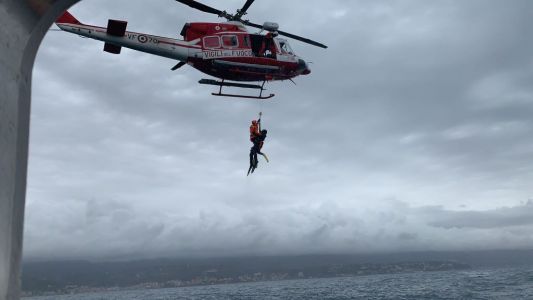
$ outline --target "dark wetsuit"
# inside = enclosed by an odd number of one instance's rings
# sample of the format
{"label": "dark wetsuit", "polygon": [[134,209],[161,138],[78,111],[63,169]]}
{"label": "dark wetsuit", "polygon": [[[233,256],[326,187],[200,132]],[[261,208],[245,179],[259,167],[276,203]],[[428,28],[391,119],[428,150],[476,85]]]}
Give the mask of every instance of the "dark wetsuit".
{"label": "dark wetsuit", "polygon": [[261,151],[264,141],[265,140],[267,135],[267,131],[266,130],[262,130],[259,136],[256,136],[253,140],[253,145],[250,150],[249,158],[250,160],[250,164],[248,172],[248,174],[253,173],[256,168],[257,168],[258,162],[257,154],[264,155]]}

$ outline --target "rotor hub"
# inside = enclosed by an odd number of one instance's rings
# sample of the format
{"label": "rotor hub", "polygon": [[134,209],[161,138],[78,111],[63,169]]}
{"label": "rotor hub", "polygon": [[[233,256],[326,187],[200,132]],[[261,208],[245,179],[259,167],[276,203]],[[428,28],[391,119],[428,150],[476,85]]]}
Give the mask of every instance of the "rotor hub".
{"label": "rotor hub", "polygon": [[263,27],[263,29],[272,32],[277,32],[279,29],[279,24],[278,24],[274,22],[264,22]]}

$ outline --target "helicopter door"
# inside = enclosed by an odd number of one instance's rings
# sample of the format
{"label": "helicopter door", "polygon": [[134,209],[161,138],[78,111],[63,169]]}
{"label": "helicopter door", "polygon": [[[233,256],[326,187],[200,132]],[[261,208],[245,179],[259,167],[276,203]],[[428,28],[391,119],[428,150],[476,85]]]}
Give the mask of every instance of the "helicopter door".
{"label": "helicopter door", "polygon": [[250,35],[252,46],[252,51],[256,57],[263,57],[276,59],[277,52],[275,43],[273,38],[255,34]]}
{"label": "helicopter door", "polygon": [[259,53],[261,49],[263,44],[264,36],[260,35],[252,34],[250,34],[251,44],[252,52],[253,52],[255,56],[260,56]]}

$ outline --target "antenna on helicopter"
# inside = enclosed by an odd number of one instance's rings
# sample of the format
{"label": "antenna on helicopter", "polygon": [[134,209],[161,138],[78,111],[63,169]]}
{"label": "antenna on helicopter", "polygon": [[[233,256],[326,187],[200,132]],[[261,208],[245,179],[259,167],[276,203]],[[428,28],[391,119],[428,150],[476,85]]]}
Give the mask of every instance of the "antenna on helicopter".
{"label": "antenna on helicopter", "polygon": [[270,22],[266,22],[262,25],[257,24],[249,21],[250,20],[243,20],[242,17],[247,14],[247,11],[252,4],[253,4],[255,0],[247,0],[242,8],[237,10],[237,13],[233,15],[226,12],[227,11],[222,11],[193,0],[176,0],[176,1],[184,4],[204,12],[214,14],[220,17],[226,18],[229,21],[236,21],[248,26],[271,32],[275,34],[281,35],[287,37],[312,45],[323,48],[327,48],[327,46],[321,43],[293,34],[275,29],[276,30],[271,30],[270,25],[275,24],[277,27],[277,24]]}

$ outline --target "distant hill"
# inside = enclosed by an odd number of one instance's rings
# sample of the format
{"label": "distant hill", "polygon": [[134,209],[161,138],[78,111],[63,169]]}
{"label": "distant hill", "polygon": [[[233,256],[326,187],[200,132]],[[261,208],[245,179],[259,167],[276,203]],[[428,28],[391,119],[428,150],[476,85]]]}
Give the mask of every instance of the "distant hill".
{"label": "distant hill", "polygon": [[509,251],[499,251],[451,252],[424,252],[359,255],[312,255],[290,256],[248,257],[158,259],[112,262],[70,261],[27,261],[23,263],[22,287],[24,291],[34,294],[90,291],[107,288],[150,288],[252,281],[318,277],[349,276],[420,271],[434,271],[463,269],[472,267],[486,267],[528,265],[533,265],[533,250]]}

